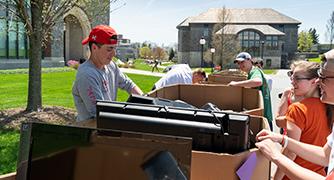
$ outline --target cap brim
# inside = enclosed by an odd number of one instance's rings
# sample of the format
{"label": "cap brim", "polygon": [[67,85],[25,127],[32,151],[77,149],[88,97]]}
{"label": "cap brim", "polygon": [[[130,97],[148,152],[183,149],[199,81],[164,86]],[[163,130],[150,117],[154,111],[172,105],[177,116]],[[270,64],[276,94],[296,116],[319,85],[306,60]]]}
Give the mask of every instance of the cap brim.
{"label": "cap brim", "polygon": [[237,63],[239,60],[240,62],[246,60],[243,58],[238,58],[234,60],[234,63]]}
{"label": "cap brim", "polygon": [[89,37],[85,38],[82,42],[82,45],[84,45],[88,43],[89,41]]}

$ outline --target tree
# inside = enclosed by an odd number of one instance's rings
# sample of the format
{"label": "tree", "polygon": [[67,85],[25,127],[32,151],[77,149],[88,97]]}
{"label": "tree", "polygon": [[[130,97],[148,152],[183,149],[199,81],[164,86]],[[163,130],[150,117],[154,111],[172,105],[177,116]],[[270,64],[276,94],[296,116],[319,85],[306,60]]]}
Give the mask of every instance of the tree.
{"label": "tree", "polygon": [[334,12],[333,10],[330,16],[330,19],[328,19],[326,27],[326,36],[330,43],[330,49],[332,49],[332,45],[334,38]]}
{"label": "tree", "polygon": [[146,59],[144,58],[148,58],[152,56],[152,52],[150,48],[147,46],[143,46],[145,47],[140,48],[140,57]]}
{"label": "tree", "polygon": [[175,53],[173,48],[170,48],[169,52],[169,56],[168,60],[170,61],[174,58],[175,54]]}
{"label": "tree", "polygon": [[318,35],[315,28],[310,28],[308,32],[310,33],[312,39],[312,43],[315,44],[319,44],[319,33]]}
{"label": "tree", "polygon": [[[228,63],[232,61],[239,50],[240,49],[237,38],[232,32],[231,34],[232,30],[231,27],[227,25],[230,19],[230,14],[229,10],[224,7],[223,8],[219,10],[218,17],[217,16],[218,23],[215,24],[213,28],[211,46],[215,48],[215,53],[214,60],[215,64],[219,64],[222,68],[224,66],[223,65]],[[212,59],[210,58],[206,58],[207,57],[211,57],[210,49],[210,47],[206,53],[205,52],[205,59]]]}
{"label": "tree", "polygon": [[166,58],[166,53],[164,49],[160,47],[155,47],[154,49],[153,47],[152,54],[154,58],[154,59],[165,60]]}
{"label": "tree", "polygon": [[118,1],[116,0],[99,0],[99,4],[90,0],[43,0],[45,1],[37,0],[13,0],[10,2],[14,5],[5,7],[11,11],[15,17],[16,17],[25,25],[26,33],[29,39],[29,74],[27,107],[26,108],[27,111],[39,111],[42,106],[41,81],[41,63],[43,47],[46,45],[47,41],[51,39],[51,33],[52,29],[60,19],[74,7],[76,6],[85,9],[85,7],[93,7],[99,11],[90,12],[92,17],[98,17],[98,14],[104,13],[103,10],[109,10],[109,4]]}
{"label": "tree", "polygon": [[302,52],[309,51],[313,44],[312,41],[312,36],[309,32],[305,31],[301,31],[298,36],[298,50]]}

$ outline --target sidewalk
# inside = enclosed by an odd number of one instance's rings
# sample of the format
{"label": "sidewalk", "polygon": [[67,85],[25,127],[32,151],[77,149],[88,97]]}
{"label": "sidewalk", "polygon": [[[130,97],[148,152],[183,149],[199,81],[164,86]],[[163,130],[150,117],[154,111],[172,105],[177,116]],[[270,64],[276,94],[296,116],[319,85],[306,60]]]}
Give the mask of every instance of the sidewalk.
{"label": "sidewalk", "polygon": [[154,72],[153,73],[150,71],[139,70],[135,69],[127,68],[120,68],[120,70],[124,73],[130,73],[135,74],[148,75],[152,76],[161,77],[165,74],[164,73]]}

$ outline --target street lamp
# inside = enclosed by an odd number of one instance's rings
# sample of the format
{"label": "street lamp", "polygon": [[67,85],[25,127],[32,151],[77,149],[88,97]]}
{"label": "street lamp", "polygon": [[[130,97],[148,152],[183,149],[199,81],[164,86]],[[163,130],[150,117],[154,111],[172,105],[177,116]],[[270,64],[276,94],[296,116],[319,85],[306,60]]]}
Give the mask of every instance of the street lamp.
{"label": "street lamp", "polygon": [[264,47],[264,45],[265,41],[261,41],[261,59],[263,59]]}
{"label": "street lamp", "polygon": [[211,73],[213,73],[213,69],[214,65],[213,61],[215,50],[216,49],[212,47],[210,50],[211,54],[211,61],[212,59],[211,64]]}
{"label": "street lamp", "polygon": [[203,50],[205,42],[206,44],[206,39],[205,41],[204,37],[202,37],[199,42],[201,46],[201,69],[203,66]]}

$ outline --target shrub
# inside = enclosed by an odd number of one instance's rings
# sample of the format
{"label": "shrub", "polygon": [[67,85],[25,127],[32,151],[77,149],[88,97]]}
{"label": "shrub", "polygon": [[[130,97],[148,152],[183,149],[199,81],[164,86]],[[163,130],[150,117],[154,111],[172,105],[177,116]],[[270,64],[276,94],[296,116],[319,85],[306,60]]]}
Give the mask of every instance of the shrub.
{"label": "shrub", "polygon": [[79,62],[75,60],[69,60],[67,63],[68,66],[75,69],[78,69],[79,65]]}

